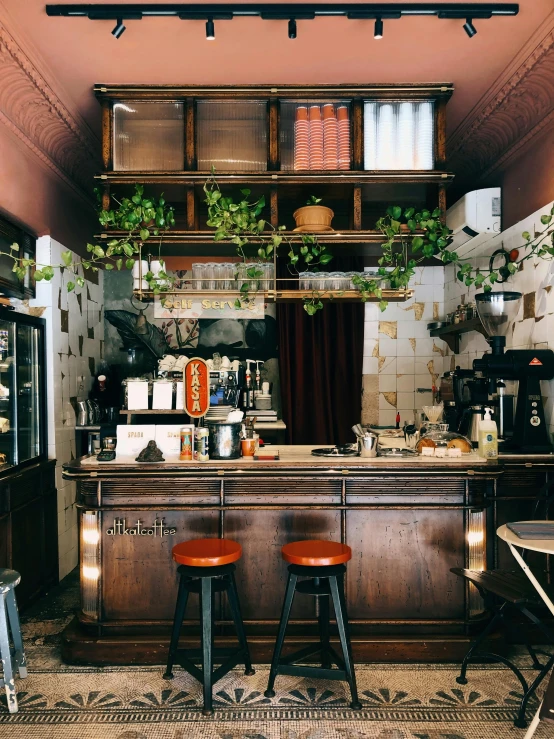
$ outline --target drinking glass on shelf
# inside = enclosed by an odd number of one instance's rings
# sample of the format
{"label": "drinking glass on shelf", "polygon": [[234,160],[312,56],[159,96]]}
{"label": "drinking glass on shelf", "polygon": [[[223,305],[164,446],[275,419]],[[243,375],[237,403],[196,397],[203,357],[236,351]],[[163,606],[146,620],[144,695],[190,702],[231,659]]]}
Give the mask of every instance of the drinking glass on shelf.
{"label": "drinking glass on shelf", "polygon": [[225,287],[224,283],[225,279],[225,265],[222,263],[216,263],[213,265],[214,269],[214,275],[215,289],[219,291],[224,289]]}
{"label": "drinking glass on shelf", "polygon": [[[259,278],[254,279],[250,278],[246,274],[249,290],[254,292],[260,289],[261,282]],[[248,271],[252,270],[261,271],[259,268],[263,266],[260,263],[252,262],[246,264],[246,270]]]}
{"label": "drinking glass on shelf", "polygon": [[193,263],[192,268],[192,288],[195,290],[201,290],[203,286],[203,277],[204,263]]}
{"label": "drinking glass on shelf", "polygon": [[299,274],[299,286],[301,290],[308,290],[312,289],[313,281],[314,277],[314,273],[306,271]]}
{"label": "drinking glass on shelf", "polygon": [[272,290],[274,285],[275,270],[275,266],[273,262],[269,262],[262,265],[263,267],[264,274],[263,289],[267,291],[268,290]]}
{"label": "drinking glass on shelf", "polygon": [[203,280],[203,289],[208,290],[216,290],[215,275],[215,263],[204,263]]}
{"label": "drinking glass on shelf", "polygon": [[224,269],[224,274],[225,280],[224,285],[224,289],[228,290],[232,290],[236,289],[236,277],[235,279],[236,265],[233,263],[226,263],[223,265]]}

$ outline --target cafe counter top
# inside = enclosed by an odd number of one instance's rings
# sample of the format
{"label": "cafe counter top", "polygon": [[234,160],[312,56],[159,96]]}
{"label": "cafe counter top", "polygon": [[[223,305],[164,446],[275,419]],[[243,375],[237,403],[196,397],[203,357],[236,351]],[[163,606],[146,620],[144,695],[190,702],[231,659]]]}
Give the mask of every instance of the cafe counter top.
{"label": "cafe counter top", "polygon": [[79,458],[64,465],[64,473],[67,477],[109,475],[126,473],[134,475],[155,474],[167,474],[173,476],[180,473],[185,474],[190,473],[211,475],[234,471],[244,473],[275,470],[282,472],[316,468],[321,471],[326,468],[332,471],[343,469],[365,471],[373,469],[383,471],[390,469],[403,470],[455,471],[473,469],[490,470],[497,465],[493,462],[489,462],[474,452],[457,457],[443,457],[439,458],[416,455],[408,457],[399,456],[395,457],[387,456],[372,458],[362,458],[358,456],[330,457],[313,456],[311,451],[319,447],[300,445],[268,446],[261,454],[272,454],[279,451],[279,459],[255,459],[250,456],[232,460],[210,460],[206,462],[182,461],[176,458],[157,463],[137,463],[133,457],[120,457],[111,462],[99,462],[92,456]]}

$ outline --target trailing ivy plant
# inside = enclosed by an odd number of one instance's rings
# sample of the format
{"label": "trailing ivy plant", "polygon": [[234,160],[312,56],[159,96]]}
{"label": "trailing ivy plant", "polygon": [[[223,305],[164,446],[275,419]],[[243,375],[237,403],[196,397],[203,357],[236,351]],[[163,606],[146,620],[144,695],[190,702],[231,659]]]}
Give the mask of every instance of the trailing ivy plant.
{"label": "trailing ivy plant", "polygon": [[[235,306],[238,310],[246,305],[252,300],[250,283],[263,278],[264,274],[259,265],[273,259],[274,253],[283,245],[287,246],[288,267],[291,274],[297,274],[299,266],[303,264],[308,268],[317,270],[331,261],[332,256],[314,235],[300,233],[300,242],[285,233],[287,227],[283,225],[275,227],[269,222],[260,217],[265,206],[265,198],[250,199],[251,191],[245,188],[240,191],[242,197],[236,200],[222,194],[213,171],[212,175],[204,185],[205,201],[208,206],[208,218],[207,225],[215,229],[214,240],[219,241],[227,240],[236,246],[236,252],[243,262],[253,258],[260,260],[257,264],[247,268],[244,275],[237,274],[237,279],[244,279],[239,289],[241,295],[235,302]],[[304,306],[305,311],[312,315],[324,306],[318,296],[305,299]]]}
{"label": "trailing ivy plant", "polygon": [[[120,200],[111,196],[117,207],[106,210],[101,207],[101,193],[95,189],[99,204],[98,217],[100,223],[103,227],[126,231],[125,235],[111,239],[104,245],[88,243],[86,249],[89,256],[76,260],[69,249],[61,254],[62,263],[53,265],[38,264],[34,259],[20,258],[18,244],[13,242],[8,253],[1,253],[14,259],[12,270],[20,280],[24,279],[26,272],[30,269],[36,281],[51,281],[57,268],[63,270],[70,276],[66,284],[68,293],[85,284],[84,273],[88,270],[96,272],[100,269],[112,270],[133,269],[137,255],[140,259],[145,242],[154,237],[159,237],[158,249],[160,249],[164,231],[175,225],[173,206],[168,206],[162,195],[159,199],[144,196],[144,187],[136,184],[134,195],[130,198],[125,197]],[[166,291],[172,287],[173,281],[166,272],[163,267],[155,277],[150,271],[142,277],[147,281],[151,290],[156,294]]]}

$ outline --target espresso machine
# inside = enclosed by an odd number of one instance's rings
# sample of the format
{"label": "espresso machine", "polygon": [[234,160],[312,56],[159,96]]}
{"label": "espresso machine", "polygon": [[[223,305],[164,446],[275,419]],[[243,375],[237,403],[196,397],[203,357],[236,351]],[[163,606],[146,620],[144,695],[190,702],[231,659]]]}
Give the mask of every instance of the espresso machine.
{"label": "espresso machine", "polygon": [[522,297],[521,292],[486,292],[476,295],[477,311],[482,324],[489,337],[488,342],[491,347],[491,353],[484,354],[482,358],[473,360],[473,371],[488,383],[488,394],[496,396],[497,413],[495,418],[500,431],[510,423],[510,404],[505,401],[505,380],[515,380],[519,382],[512,436],[503,444],[503,451],[515,453],[550,453],[554,451],[545,417],[541,393],[540,381],[554,379],[554,351],[546,349],[505,350],[507,333],[511,328],[520,308]]}
{"label": "espresso machine", "polygon": [[242,385],[241,370],[224,370],[221,369],[217,370],[210,370],[210,406],[231,406],[235,408],[239,405],[240,391]]}

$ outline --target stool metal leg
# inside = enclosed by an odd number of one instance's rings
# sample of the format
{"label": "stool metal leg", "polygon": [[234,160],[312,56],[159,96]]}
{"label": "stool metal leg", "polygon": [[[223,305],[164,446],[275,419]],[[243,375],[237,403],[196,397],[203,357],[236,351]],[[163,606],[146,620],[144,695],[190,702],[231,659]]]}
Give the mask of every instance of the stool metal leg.
{"label": "stool metal leg", "polygon": [[18,673],[20,678],[26,678],[27,674],[26,657],[23,644],[19,617],[14,589],[12,589],[5,595],[9,623],[15,652],[15,662],[17,666]]}
{"label": "stool metal leg", "polygon": [[330,669],[332,665],[329,654],[330,642],[330,622],[330,609],[329,596],[322,596],[318,598],[319,606],[319,611],[318,620],[320,640],[322,647],[322,669]]}
{"label": "stool metal leg", "polygon": [[178,594],[175,611],[167,662],[166,671],[163,676],[164,679],[171,679],[174,677],[172,670],[178,646],[181,626],[183,621],[188,599],[189,592],[185,585],[185,575],[181,574],[180,576]]}
{"label": "stool metal leg", "polygon": [[17,713],[18,707],[15,684],[9,639],[8,622],[6,606],[6,592],[0,595],[1,600],[0,605],[0,653],[4,678],[2,682],[5,688],[8,708],[10,713]]}
{"label": "stool metal leg", "polygon": [[212,578],[206,577],[201,579],[201,609],[202,631],[202,657],[203,679],[203,697],[204,701],[203,714],[207,716],[213,714],[212,701],[213,657],[213,609]]}
{"label": "stool metal leg", "polygon": [[343,576],[329,576],[329,582],[334,604],[336,620],[345,664],[345,670],[350,688],[352,697],[351,708],[358,710],[362,707],[358,697],[349,631],[348,622],[344,592],[344,580]]}
{"label": "stool metal leg", "polygon": [[282,610],[277,639],[274,650],[267,688],[264,694],[266,697],[271,698],[275,696],[274,688],[274,684],[277,673],[286,630],[294,597],[298,576],[289,572],[288,583]]}
{"label": "stool metal leg", "polygon": [[252,666],[250,654],[243,623],[234,573],[229,574],[229,586],[227,590],[227,594],[231,611],[235,625],[239,643],[244,655],[245,674],[250,676],[256,674]]}

